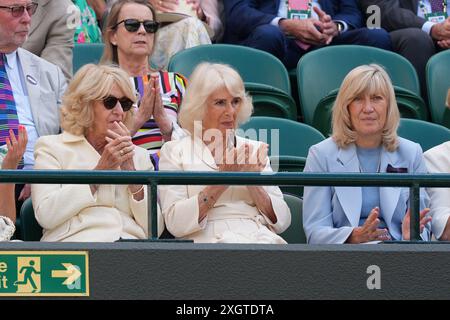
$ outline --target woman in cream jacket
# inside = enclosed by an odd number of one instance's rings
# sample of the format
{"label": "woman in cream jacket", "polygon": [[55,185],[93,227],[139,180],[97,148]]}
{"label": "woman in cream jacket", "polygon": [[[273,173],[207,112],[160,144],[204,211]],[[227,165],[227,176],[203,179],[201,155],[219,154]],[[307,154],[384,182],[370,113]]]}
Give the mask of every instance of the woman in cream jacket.
{"label": "woman in cream jacket", "polygon": [[[35,145],[35,169],[126,170],[154,170],[145,149],[134,146],[127,128],[133,118],[133,105],[136,98],[127,74],[117,67],[105,66],[89,65],[85,66],[76,73],[64,96],[61,117],[62,134],[41,137]],[[147,209],[146,186],[140,185],[80,185],[38,184],[32,186],[32,198],[36,219],[43,228],[43,241],[62,241],[111,242],[121,239],[142,239],[148,237],[147,222]],[[162,218],[158,226],[163,230]]]}
{"label": "woman in cream jacket", "polygon": [[[267,144],[235,136],[234,131],[238,124],[248,119],[252,111],[251,99],[245,95],[244,85],[238,73],[226,65],[204,63],[197,67],[190,79],[179,117],[180,124],[190,134],[179,140],[167,142],[161,149],[160,170],[185,171],[226,171],[267,172],[271,171],[267,154],[268,148]],[[197,242],[260,243],[286,243],[277,233],[283,232],[290,224],[291,218],[289,209],[279,188],[275,186],[183,186],[160,186],[160,200],[167,229],[177,238],[191,239]]]}

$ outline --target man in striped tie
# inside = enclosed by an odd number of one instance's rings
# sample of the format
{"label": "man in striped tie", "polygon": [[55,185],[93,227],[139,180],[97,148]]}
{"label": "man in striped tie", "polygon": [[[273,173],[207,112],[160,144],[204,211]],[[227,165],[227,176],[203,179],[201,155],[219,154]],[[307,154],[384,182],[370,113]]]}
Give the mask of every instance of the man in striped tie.
{"label": "man in striped tie", "polygon": [[[59,107],[61,103],[61,99],[66,87],[66,80],[60,68],[36,56],[20,47],[28,37],[31,21],[31,17],[36,10],[38,4],[29,0],[0,0],[0,117],[0,145],[5,144],[11,128],[17,137],[19,124],[25,128],[28,136],[28,141],[23,159],[23,169],[32,169],[34,164],[33,152],[35,143],[39,136],[51,134],[56,134],[60,131],[59,122]],[[21,191],[17,190],[17,200],[24,200],[30,196],[30,187],[21,185]]]}

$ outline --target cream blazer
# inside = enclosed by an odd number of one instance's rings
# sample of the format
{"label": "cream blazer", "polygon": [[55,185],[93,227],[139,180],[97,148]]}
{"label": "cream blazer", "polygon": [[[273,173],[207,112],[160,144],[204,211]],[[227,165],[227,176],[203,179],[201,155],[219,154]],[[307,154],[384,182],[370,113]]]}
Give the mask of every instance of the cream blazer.
{"label": "cream blazer", "polygon": [[[431,225],[432,232],[437,239],[441,237],[447,222],[450,216],[450,188],[426,188],[431,200],[430,213],[432,218]],[[446,142],[442,144],[434,147],[424,153],[425,162],[429,173],[450,173],[450,142]]]}
{"label": "cream blazer", "polygon": [[[268,186],[264,187],[271,199],[273,208],[277,217],[277,223],[273,224],[263,213],[258,210],[246,186],[230,186],[220,197],[204,219],[199,224],[198,219],[199,215],[198,196],[199,192],[204,189],[207,185],[188,185],[166,186],[161,185],[159,189],[161,209],[167,228],[175,237],[194,240],[194,242],[211,243],[219,242],[240,243],[287,243],[275,233],[282,233],[290,224],[291,220],[290,211],[279,188],[275,186]],[[162,148],[159,164],[160,171],[200,171],[213,172],[218,170],[213,157],[209,150],[200,139],[194,139],[190,136],[186,136],[181,139],[165,143]],[[245,142],[252,144],[256,152],[261,143],[259,142],[236,137],[238,149]],[[268,160],[264,172],[272,172]]]}
{"label": "cream blazer", "polygon": [[[148,237],[147,210],[147,193],[144,189],[144,199],[140,201],[135,201],[126,185],[101,185],[93,196],[88,185],[33,184],[32,189],[32,201],[37,221],[44,228],[42,241],[95,242],[112,242],[121,238],[140,239]],[[59,135],[51,135],[42,137],[37,141],[35,149],[35,169],[58,170],[68,169],[91,170],[97,165],[100,155],[88,142],[84,136],[78,136],[65,132]],[[136,146],[134,160],[136,170],[154,170],[146,149]],[[159,234],[164,229],[162,216],[158,215]]]}

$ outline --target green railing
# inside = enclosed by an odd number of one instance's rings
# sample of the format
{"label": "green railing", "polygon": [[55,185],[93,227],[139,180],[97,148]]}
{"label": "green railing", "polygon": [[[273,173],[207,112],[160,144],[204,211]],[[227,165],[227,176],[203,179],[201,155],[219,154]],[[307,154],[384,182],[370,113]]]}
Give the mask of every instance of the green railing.
{"label": "green railing", "polygon": [[398,187],[410,187],[411,229],[411,240],[420,240],[419,221],[419,212],[420,204],[419,187],[450,187],[450,174],[421,174],[417,175],[411,174],[364,174],[360,173],[352,174],[297,173],[287,172],[272,174],[221,172],[169,172],[139,171],[55,170],[0,170],[0,183],[68,184],[107,184],[111,185],[128,184],[148,184],[149,215],[148,224],[149,236],[155,239],[157,234],[157,188],[158,184],[169,185],[266,185],[307,186],[346,186],[350,187],[363,186]]}

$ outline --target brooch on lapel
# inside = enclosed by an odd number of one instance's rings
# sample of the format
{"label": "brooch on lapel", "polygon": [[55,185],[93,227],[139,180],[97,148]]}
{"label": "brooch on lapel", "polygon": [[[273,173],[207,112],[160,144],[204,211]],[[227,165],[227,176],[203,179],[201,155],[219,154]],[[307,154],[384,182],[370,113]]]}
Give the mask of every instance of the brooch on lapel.
{"label": "brooch on lapel", "polygon": [[406,168],[398,167],[400,168],[393,167],[392,165],[388,164],[386,171],[388,173],[408,173],[408,169]]}

